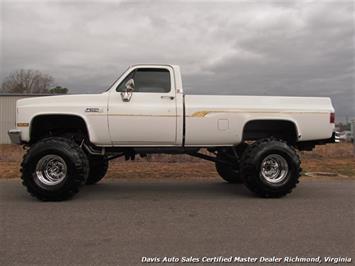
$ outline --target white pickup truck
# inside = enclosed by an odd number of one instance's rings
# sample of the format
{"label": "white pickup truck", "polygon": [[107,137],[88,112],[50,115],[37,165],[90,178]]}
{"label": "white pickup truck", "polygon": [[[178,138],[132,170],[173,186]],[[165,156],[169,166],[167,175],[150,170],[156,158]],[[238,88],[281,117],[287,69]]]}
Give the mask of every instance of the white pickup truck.
{"label": "white pickup truck", "polygon": [[[55,96],[24,99],[17,102],[17,113],[16,128],[8,132],[13,143],[23,144],[28,151],[24,157],[21,170],[23,183],[31,194],[42,200],[64,200],[75,194],[82,184],[94,184],[104,177],[108,167],[108,160],[123,156],[127,159],[133,159],[137,153],[142,156],[151,153],[187,154],[215,162],[218,174],[229,183],[243,183],[254,193],[263,197],[281,197],[290,192],[297,184],[301,170],[300,161],[295,149],[308,150],[319,144],[334,142],[334,110],[330,98],[310,97],[292,97],[209,95],[184,95],[180,70],[177,65],[134,65],[127,69],[106,92],[100,94]],[[203,148],[207,151],[202,153],[198,151]]]}

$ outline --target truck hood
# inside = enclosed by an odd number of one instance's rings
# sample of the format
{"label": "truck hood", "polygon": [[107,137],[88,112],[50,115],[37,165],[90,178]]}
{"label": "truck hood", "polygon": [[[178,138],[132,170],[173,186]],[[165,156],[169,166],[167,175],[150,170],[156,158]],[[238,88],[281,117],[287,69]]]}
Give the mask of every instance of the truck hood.
{"label": "truck hood", "polygon": [[17,101],[17,107],[42,106],[51,106],[49,107],[58,106],[68,106],[82,104],[88,104],[98,102],[102,102],[103,99],[107,99],[107,93],[100,94],[83,94],[71,95],[49,96],[37,97],[21,99]]}

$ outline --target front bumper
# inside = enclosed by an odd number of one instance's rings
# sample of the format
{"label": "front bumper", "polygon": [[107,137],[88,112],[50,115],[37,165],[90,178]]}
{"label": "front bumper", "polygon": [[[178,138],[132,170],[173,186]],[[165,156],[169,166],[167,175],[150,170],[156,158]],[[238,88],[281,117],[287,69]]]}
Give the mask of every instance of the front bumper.
{"label": "front bumper", "polygon": [[21,136],[21,130],[16,129],[12,129],[8,131],[8,134],[12,143],[15,144],[20,144],[22,143]]}

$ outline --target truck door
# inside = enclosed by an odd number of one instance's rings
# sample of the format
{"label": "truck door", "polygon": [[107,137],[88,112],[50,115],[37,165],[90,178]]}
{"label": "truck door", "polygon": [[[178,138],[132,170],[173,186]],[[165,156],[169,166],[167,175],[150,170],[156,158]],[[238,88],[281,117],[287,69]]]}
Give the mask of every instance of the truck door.
{"label": "truck door", "polygon": [[168,67],[142,67],[133,69],[114,90],[110,94],[109,102],[108,119],[112,144],[117,146],[173,146],[177,144],[176,135],[177,111],[176,109],[174,77],[172,68]]}

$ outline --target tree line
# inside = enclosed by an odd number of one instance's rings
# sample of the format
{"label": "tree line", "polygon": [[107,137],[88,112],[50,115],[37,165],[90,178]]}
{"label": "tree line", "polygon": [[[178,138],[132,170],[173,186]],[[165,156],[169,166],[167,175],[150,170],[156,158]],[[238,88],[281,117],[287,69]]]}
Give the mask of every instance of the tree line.
{"label": "tree line", "polygon": [[23,69],[12,72],[8,75],[4,80],[1,85],[1,92],[5,93],[28,94],[67,94],[69,90],[67,88],[59,86],[53,86],[54,82],[54,78],[48,74],[43,73],[37,70],[27,69]]}

